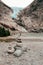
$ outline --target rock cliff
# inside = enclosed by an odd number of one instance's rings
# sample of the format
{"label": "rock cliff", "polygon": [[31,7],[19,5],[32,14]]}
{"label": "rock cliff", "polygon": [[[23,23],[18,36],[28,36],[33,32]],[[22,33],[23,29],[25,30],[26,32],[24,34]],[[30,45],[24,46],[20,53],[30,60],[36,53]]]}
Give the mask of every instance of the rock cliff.
{"label": "rock cliff", "polygon": [[7,29],[10,29],[12,31],[21,31],[22,32],[26,30],[22,28],[24,27],[19,26],[12,18],[11,15],[13,12],[14,11],[0,0],[0,26],[2,26]]}
{"label": "rock cliff", "polygon": [[29,32],[35,32],[40,33],[38,32],[43,32],[43,0],[34,0],[31,4],[21,11],[18,15],[18,21],[20,22],[17,22],[18,24],[22,26]]}
{"label": "rock cliff", "polygon": [[[12,19],[10,15],[11,15],[13,11],[12,10],[12,9],[0,1],[0,25],[6,27],[4,28],[9,28],[11,30],[16,30],[22,32],[28,32],[26,31],[31,32],[37,32],[35,33],[43,32],[43,0],[34,0],[30,5],[25,8],[20,12],[19,11],[18,15],[16,19]],[[25,29],[26,29],[26,30],[25,31]]]}

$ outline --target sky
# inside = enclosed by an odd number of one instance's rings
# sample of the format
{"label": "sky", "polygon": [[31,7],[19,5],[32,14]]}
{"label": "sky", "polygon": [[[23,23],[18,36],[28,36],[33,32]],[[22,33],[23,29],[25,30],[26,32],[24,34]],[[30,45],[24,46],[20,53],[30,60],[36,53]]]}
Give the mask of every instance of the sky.
{"label": "sky", "polygon": [[1,0],[10,7],[20,7],[24,8],[32,3],[34,0]]}

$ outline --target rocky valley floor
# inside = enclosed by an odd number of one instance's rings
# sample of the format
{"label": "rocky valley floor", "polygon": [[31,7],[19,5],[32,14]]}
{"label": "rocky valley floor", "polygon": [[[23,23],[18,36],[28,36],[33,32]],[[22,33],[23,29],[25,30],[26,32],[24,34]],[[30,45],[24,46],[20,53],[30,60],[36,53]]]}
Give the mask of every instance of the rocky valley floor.
{"label": "rocky valley floor", "polygon": [[[11,42],[5,42],[5,41],[2,42],[0,41],[0,65],[43,65],[43,40],[42,41],[39,40],[39,38],[41,39],[43,39],[43,37],[40,37],[41,35],[37,38],[38,40],[36,40],[36,39],[34,40],[33,38],[37,37],[37,36],[34,36],[34,37],[30,36],[31,37],[30,40],[28,39],[29,36],[26,37],[26,35],[25,34],[22,34],[22,36],[20,38],[22,38],[22,42],[21,43],[19,43],[15,41],[11,41]],[[26,47],[26,51],[23,51],[23,53],[21,54],[21,56],[18,57],[14,55],[14,53],[10,54],[7,52],[7,50],[9,46],[14,47],[16,44],[22,46],[22,47]],[[27,38],[27,39],[26,38]],[[33,40],[32,40],[33,39]]]}

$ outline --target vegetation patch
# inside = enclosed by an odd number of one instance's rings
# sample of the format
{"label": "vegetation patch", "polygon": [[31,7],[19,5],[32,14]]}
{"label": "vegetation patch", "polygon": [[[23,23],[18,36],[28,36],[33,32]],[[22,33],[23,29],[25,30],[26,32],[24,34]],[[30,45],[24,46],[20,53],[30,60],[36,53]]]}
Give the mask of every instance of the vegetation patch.
{"label": "vegetation patch", "polygon": [[5,30],[5,28],[4,27],[0,27],[0,37],[3,37],[11,35],[10,34],[9,30]]}
{"label": "vegetation patch", "polygon": [[42,2],[43,0],[38,0],[38,2]]}

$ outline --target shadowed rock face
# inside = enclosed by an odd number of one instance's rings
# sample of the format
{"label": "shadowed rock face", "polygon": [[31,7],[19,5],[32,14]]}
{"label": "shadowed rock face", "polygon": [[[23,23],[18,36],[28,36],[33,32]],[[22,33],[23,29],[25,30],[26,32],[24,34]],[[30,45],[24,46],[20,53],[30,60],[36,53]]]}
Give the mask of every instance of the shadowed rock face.
{"label": "shadowed rock face", "polygon": [[19,20],[18,18],[19,21],[18,24],[21,25],[29,31],[27,32],[43,32],[43,0],[34,0],[32,3],[23,10],[22,10],[18,16]]}

